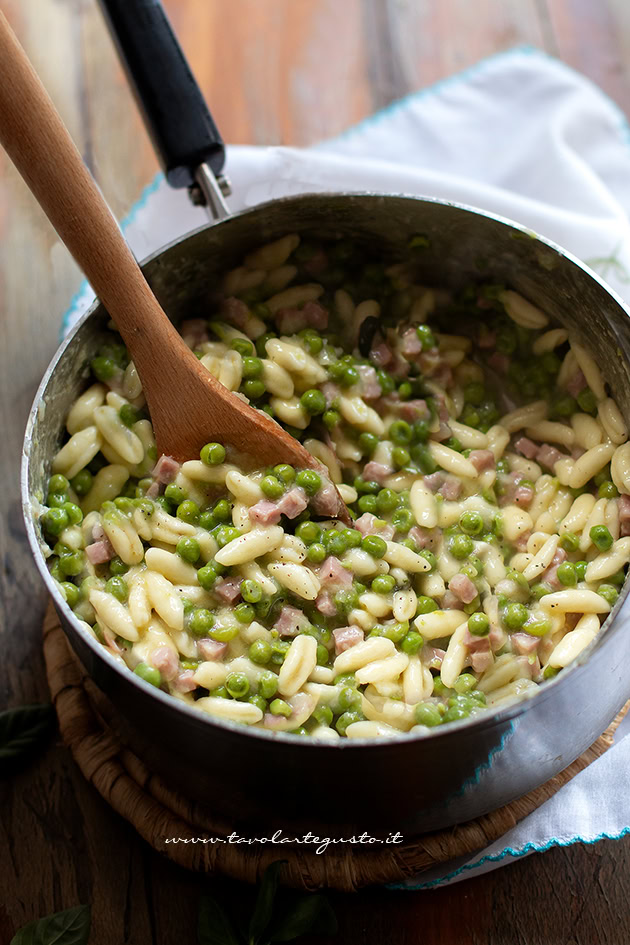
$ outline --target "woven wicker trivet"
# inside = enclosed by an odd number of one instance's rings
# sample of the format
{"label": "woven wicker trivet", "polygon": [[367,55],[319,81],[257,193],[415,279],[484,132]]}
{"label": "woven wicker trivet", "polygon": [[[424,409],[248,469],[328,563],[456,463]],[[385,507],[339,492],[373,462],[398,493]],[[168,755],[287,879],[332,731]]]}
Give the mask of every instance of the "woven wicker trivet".
{"label": "woven wicker trivet", "polygon": [[116,733],[116,711],[88,677],[72,651],[51,603],[43,624],[47,676],[62,735],[81,771],[114,810],[123,816],[152,847],[180,865],[193,870],[227,875],[248,882],[256,882],[270,862],[279,859],[288,860],[284,880],[288,885],[311,890],[322,886],[350,892],[366,885],[399,882],[441,864],[484,848],[517,824],[610,747],[613,734],[630,703],[626,705],[607,731],[576,761],[556,777],[517,801],[468,823],[386,847],[329,847],[325,854],[316,854],[313,849],[286,844],[242,847],[224,843],[165,843],[166,837],[189,838],[223,837],[232,832],[208,808],[184,796],[151,772],[138,757],[124,747]]}

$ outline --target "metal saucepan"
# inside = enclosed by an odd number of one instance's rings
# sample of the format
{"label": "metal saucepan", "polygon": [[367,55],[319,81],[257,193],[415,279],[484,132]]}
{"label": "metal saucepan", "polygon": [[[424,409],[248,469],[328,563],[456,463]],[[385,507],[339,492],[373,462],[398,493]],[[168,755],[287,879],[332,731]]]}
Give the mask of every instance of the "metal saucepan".
{"label": "metal saucepan", "polygon": [[[87,362],[95,355],[109,317],[97,301],[73,330],[55,356],[36,395],[25,434],[22,488],[26,527],[36,562],[72,645],[90,675],[119,710],[127,742],[155,771],[209,804],[230,828],[332,829],[339,833],[392,828],[408,835],[437,829],[479,816],[531,790],[564,769],[601,734],[630,695],[627,668],[630,658],[630,610],[624,589],[603,631],[573,666],[542,686],[534,698],[494,713],[395,740],[343,740],[331,744],[224,723],[179,703],[123,668],[78,623],[56,589],[46,567],[35,496],[44,494],[51,460],[61,441],[66,413],[85,383]],[[237,264],[244,254],[262,243],[293,231],[312,236],[343,236],[386,258],[404,257],[410,236],[422,231],[431,243],[418,260],[419,282],[454,287],[489,278],[508,284],[581,337],[605,371],[608,383],[624,414],[630,416],[630,323],[625,305],[598,277],[567,252],[509,221],[468,207],[427,198],[376,194],[317,194],[276,200],[199,229],[146,259],[142,269],[165,310],[175,322],[205,310],[206,300],[218,275]],[[223,146],[160,6],[153,0],[101,0],[140,97],[170,183],[190,187],[221,216],[228,214],[215,175],[223,168]]]}

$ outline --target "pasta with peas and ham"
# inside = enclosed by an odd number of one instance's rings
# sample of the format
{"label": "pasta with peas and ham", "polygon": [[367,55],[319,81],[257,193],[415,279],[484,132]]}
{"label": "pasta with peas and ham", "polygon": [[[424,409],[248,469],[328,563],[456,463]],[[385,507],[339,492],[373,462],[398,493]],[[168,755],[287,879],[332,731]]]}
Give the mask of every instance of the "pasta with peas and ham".
{"label": "pasta with peas and ham", "polygon": [[[291,235],[254,251],[222,280],[223,293],[209,301],[207,316],[182,322],[179,331],[206,369],[298,437],[320,465],[316,471],[285,465],[253,470],[221,443],[209,443],[185,464],[158,454],[140,380],[118,336],[112,335],[91,362],[91,381],[67,414],[67,437],[54,458],[41,524],[49,549],[49,570],[76,616],[113,656],[141,678],[218,719],[320,739],[399,736],[466,718],[531,695],[577,657],[596,636],[618,596],[630,557],[630,448],[626,424],[597,365],[580,340],[550,324],[545,313],[508,287],[482,283],[455,293],[419,284],[413,272],[424,239],[412,240],[408,260],[390,265],[369,259],[345,241],[313,242]],[[353,528],[332,519],[336,486],[350,509]]]}

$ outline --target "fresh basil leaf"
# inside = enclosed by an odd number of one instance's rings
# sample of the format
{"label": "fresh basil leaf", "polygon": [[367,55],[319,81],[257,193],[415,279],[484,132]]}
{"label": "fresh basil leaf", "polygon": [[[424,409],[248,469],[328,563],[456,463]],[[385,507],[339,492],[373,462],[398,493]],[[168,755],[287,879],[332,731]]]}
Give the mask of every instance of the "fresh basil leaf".
{"label": "fresh basil leaf", "polygon": [[18,931],[11,941],[10,945],[87,945],[91,923],[90,907],[86,905],[81,905],[31,922]]}
{"label": "fresh basil leaf", "polygon": [[315,894],[306,894],[298,897],[292,901],[284,913],[276,919],[267,932],[266,939],[271,943],[277,943],[291,941],[306,933],[334,935],[337,931],[337,921],[334,913],[327,899],[323,895]]}
{"label": "fresh basil leaf", "polygon": [[198,939],[199,945],[243,945],[237,936],[231,921],[223,909],[213,897],[204,894],[200,902],[198,920]]}
{"label": "fresh basil leaf", "polygon": [[256,901],[254,911],[249,924],[249,945],[257,945],[263,933],[271,920],[274,902],[279,882],[281,870],[286,860],[272,862],[266,869],[261,882]]}
{"label": "fresh basil leaf", "polygon": [[20,761],[43,742],[54,726],[55,715],[53,707],[49,704],[22,706],[0,712],[0,773],[6,773],[15,768]]}

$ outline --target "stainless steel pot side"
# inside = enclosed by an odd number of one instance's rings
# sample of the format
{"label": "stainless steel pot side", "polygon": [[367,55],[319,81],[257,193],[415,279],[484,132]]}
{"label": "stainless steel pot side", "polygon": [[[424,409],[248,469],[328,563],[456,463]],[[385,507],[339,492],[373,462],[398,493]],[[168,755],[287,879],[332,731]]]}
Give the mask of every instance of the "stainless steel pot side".
{"label": "stainless steel pot side", "polygon": [[[465,821],[488,812],[533,789],[566,767],[602,733],[630,695],[630,614],[624,589],[605,630],[574,666],[543,686],[534,698],[498,712],[396,740],[344,740],[331,744],[220,722],[173,699],[120,666],[79,624],[60,596],[46,568],[34,497],[44,497],[52,458],[61,441],[65,414],[87,379],[87,362],[95,353],[108,317],[97,302],[77,325],[53,359],[35,399],[26,430],[22,474],[24,516],[35,561],[53,599],[69,641],[92,678],[120,711],[126,741],[155,771],[212,807],[228,826],[258,834],[270,828],[334,830],[338,836],[355,831],[396,830],[408,836]],[[418,278],[423,284],[455,287],[478,280],[504,281],[582,338],[601,366],[625,417],[630,416],[630,324],[625,306],[594,274],[563,250],[509,221],[461,205],[407,196],[318,194],[274,201],[198,230],[168,246],[145,261],[144,272],[172,320],[205,314],[219,274],[257,245],[290,232],[349,238],[372,252],[380,248],[384,258],[405,256],[408,238],[419,231],[429,236],[430,247],[418,255]]]}

